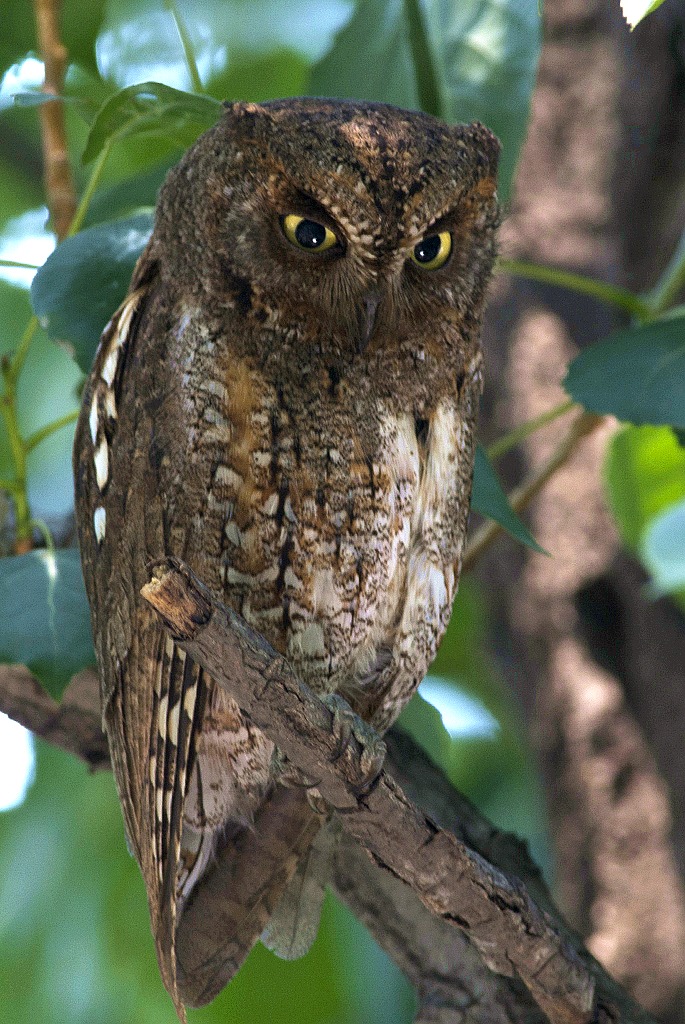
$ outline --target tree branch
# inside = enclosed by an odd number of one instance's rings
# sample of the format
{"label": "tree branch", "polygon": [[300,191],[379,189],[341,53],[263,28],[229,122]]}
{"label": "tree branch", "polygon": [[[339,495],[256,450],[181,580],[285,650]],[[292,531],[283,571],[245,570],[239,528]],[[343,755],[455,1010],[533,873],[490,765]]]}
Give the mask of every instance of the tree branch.
{"label": "tree branch", "polygon": [[314,779],[321,796],[335,809],[346,832],[364,846],[376,865],[410,887],[429,911],[444,923],[460,928],[492,971],[510,978],[519,977],[552,1024],[598,1020],[647,1022],[651,1019],[616,985],[567,930],[558,915],[540,907],[519,877],[504,872],[453,832],[444,831],[410,801],[393,777],[384,769],[369,790],[365,785],[361,746],[353,736],[342,756],[337,748],[332,712],[295,677],[287,662],[237,615],[219,603],[186,568],[171,560],[156,565],[152,581],[143,590],[143,595],[156,610],[175,641],[193,657],[306,776]]}
{"label": "tree branch", "polygon": [[[377,865],[356,842],[344,837],[337,849],[332,883],[338,895],[362,921],[415,987],[421,1004],[416,1024],[544,1024],[546,1020],[520,981],[491,973],[462,933],[429,912],[407,886]],[[0,666],[0,709],[44,739],[82,758],[91,768],[109,768],[106,738],[100,730],[100,695],[96,673],[89,669],[79,674],[67,688],[59,708],[24,666]],[[410,792],[429,787],[420,800],[435,819],[448,822],[463,836],[468,836],[480,853],[491,857],[495,851],[500,857],[500,867],[515,863],[533,893],[540,879],[536,866],[527,860],[527,849],[515,837],[499,833],[464,799],[407,735],[390,733],[387,739],[389,768],[396,776],[400,774]],[[195,895],[199,915],[212,922],[221,920],[216,903],[207,906],[216,895],[201,888]]]}
{"label": "tree branch", "polygon": [[[190,626],[201,646],[218,642],[210,670],[217,679],[243,680],[254,719],[302,770],[321,780],[320,791],[335,788],[336,802],[347,801],[340,821],[372,854],[364,853],[358,843],[344,836],[337,856],[333,881],[338,892],[412,981],[420,998],[420,1024],[503,1024],[550,1021],[650,1022],[649,1018],[585,951],[579,940],[566,929],[524,844],[494,828],[448,781],[408,737],[396,730],[387,735],[387,768],[368,797],[354,795],[361,776],[361,751],[355,740],[335,766],[328,760],[335,751],[330,711],[293,677],[285,661],[239,619],[212,601],[202,587],[175,571],[166,580],[181,585],[183,623]],[[100,729],[99,692],[96,673],[89,669],[74,677],[59,707],[22,666],[0,666],[0,708],[47,740],[83,758],[92,768],[108,767],[107,743]],[[546,962],[543,953],[546,945],[552,958]],[[204,653],[192,655],[208,665]],[[420,802],[426,814],[409,803]],[[200,886],[195,903],[203,899]]]}
{"label": "tree branch", "polygon": [[27,668],[21,665],[0,665],[0,710],[45,740],[81,758],[93,769],[110,768],[107,740],[101,729],[101,722],[98,679],[94,670],[86,669],[72,679],[59,704],[50,696]]}
{"label": "tree branch", "polygon": [[[583,412],[578,415],[571,425],[567,434],[544,465],[534,470],[523,482],[508,495],[511,506],[516,512],[521,512],[535,498],[548,482],[569,459],[574,453],[580,442],[604,422],[604,418],[591,413]],[[480,527],[468,544],[463,560],[462,571],[469,571],[504,529],[497,521],[489,520]]]}
{"label": "tree branch", "polygon": [[[44,176],[47,199],[58,241],[67,236],[76,208],[76,198],[67,145],[64,104],[60,102],[50,102],[40,105],[39,112],[41,120],[44,163]],[[59,28],[60,0],[34,0],[38,48],[45,65],[44,93],[61,96],[67,65],[67,51],[60,39]]]}

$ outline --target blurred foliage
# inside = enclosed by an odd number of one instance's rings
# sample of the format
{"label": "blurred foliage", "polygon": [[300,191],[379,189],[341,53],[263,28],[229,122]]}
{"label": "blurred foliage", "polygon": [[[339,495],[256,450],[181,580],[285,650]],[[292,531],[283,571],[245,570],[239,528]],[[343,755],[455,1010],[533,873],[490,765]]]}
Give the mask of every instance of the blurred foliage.
{"label": "blurred foliage", "polygon": [[[646,426],[638,427],[629,426],[624,428],[611,439],[605,462],[605,479],[609,502],[622,538],[629,550],[642,559],[648,571],[655,575],[656,592],[675,590],[674,599],[685,612],[685,579],[677,576],[677,566],[685,551],[685,525],[677,515],[675,521],[666,519],[666,537],[663,537],[663,518],[682,506],[685,496],[685,449],[679,440],[677,433],[667,427]],[[663,543],[653,557],[645,557],[649,534],[656,524]],[[659,557],[664,541],[668,541],[668,549],[664,556]]]}
{"label": "blurred foliage", "polygon": [[[36,779],[23,806],[0,815],[0,1024],[25,1024],[38,1020],[45,1024],[129,1024],[133,1020],[152,1024],[171,1024],[178,1019],[159,979],[141,875],[125,844],[117,796],[111,773],[92,774],[71,756],[38,742]],[[413,994],[397,970],[345,908],[329,897],[325,906],[319,936],[308,957],[290,964],[279,960],[258,945],[235,980],[210,1007],[188,1013],[191,1024],[234,1021],[315,1024],[353,1021],[386,1024],[412,1020]]]}
{"label": "blurred foliage", "polygon": [[83,582],[78,551],[74,549],[47,550],[43,549],[19,556],[0,558],[0,605],[6,622],[0,634],[0,662],[25,664],[41,682],[47,691],[58,699],[72,676],[86,665],[95,664],[90,633],[90,615]]}
{"label": "blurred foliage", "polygon": [[[258,100],[306,93],[368,99],[421,108],[450,120],[481,119],[503,142],[501,193],[507,200],[527,121],[541,39],[537,0],[316,0],[64,0],[62,29],[71,62],[64,92],[69,147],[81,203],[73,234],[46,259],[53,242],[40,179],[41,145],[36,107],[42,102],[32,6],[23,0],[4,0],[0,41],[0,184],[0,352],[3,362],[5,415],[0,422],[0,486],[13,499],[25,488],[31,516],[43,519],[60,540],[68,539],[72,496],[70,453],[74,427],[60,425],[78,406],[80,387],[102,328],[124,295],[133,264],[148,236],[155,197],[165,174],[191,140],[218,116],[220,100]],[[0,1022],[173,1022],[173,1010],[157,974],[142,880],[126,848],[112,777],[92,774],[65,754],[39,745],[36,780],[24,805],[0,816]],[[458,596],[453,619],[423,689],[401,720],[459,786],[500,825],[528,836],[539,859],[547,863],[541,798],[517,712],[489,653],[484,598],[467,580]],[[318,941],[304,961],[283,964],[258,945],[235,981],[210,1008],[190,1014],[190,1020],[313,1021],[410,1021],[414,998],[398,972],[350,915],[330,898]],[[684,426],[681,333],[672,308],[684,280],[685,254],[681,245],[657,290],[642,298],[577,275],[519,264],[515,270],[596,295],[636,316],[636,326],[583,354],[569,372],[568,387],[576,400],[637,422]],[[74,549],[9,557],[0,563],[0,660],[22,660],[57,694],[73,670],[93,659],[84,598]],[[668,427],[629,427],[613,440],[607,465],[607,491],[628,547],[672,563],[657,517],[670,513],[666,539],[685,538],[683,450]],[[474,503],[533,548],[535,542],[508,504],[485,453],[480,449]],[[30,272],[1,262],[43,264],[35,277],[29,305]],[[526,434],[525,426],[495,446],[501,453]],[[20,526],[0,521],[0,536]],[[27,487],[17,471],[24,457]],[[648,387],[631,388],[637,373]]]}

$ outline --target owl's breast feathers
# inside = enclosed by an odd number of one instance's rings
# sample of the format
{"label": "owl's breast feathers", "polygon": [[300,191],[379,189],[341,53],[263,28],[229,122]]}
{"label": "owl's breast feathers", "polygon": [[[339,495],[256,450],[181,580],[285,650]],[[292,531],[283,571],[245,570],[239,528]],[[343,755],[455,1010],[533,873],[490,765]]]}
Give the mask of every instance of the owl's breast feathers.
{"label": "owl's breast feathers", "polygon": [[189,464],[181,486],[175,466],[163,490],[168,497],[167,520],[190,518],[190,548],[201,561],[192,567],[239,613],[289,659],[301,677],[320,693],[343,690],[356,706],[363,690],[362,706],[386,725],[399,711],[385,695],[383,710],[373,707],[376,686],[386,693],[390,675],[397,675],[395,697],[402,703],[433,655],[451,609],[468,506],[473,454],[473,417],[480,388],[480,354],[464,369],[462,393],[438,396],[420,419],[377,394],[360,366],[350,366],[348,377],[337,370],[332,385],[329,370],[315,360],[295,382],[275,373],[271,379],[253,359],[228,352],[224,358],[208,359],[215,342],[200,335],[201,311],[184,317],[184,336],[178,345],[193,352],[193,363],[172,395],[174,421],[187,424],[186,436],[177,439]]}

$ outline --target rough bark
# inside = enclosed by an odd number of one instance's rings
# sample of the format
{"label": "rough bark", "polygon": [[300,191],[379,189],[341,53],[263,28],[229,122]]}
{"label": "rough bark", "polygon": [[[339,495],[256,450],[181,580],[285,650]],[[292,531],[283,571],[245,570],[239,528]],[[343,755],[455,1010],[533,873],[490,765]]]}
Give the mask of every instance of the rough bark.
{"label": "rough bark", "polygon": [[[608,422],[582,445],[539,497],[532,510],[533,533],[554,556],[548,560],[501,544],[478,569],[496,608],[495,643],[527,709],[545,778],[557,858],[557,885],[561,904],[597,956],[649,1007],[674,1021],[683,1020],[682,991],[685,978],[685,902],[681,872],[685,861],[685,774],[683,760],[685,632],[682,616],[664,602],[651,607],[643,591],[643,575],[621,550],[602,492],[602,463],[614,425]],[[668,4],[630,35],[619,14],[604,3],[552,0],[545,5],[546,37],[529,135],[518,173],[516,201],[503,233],[503,254],[584,273],[635,288],[653,284],[683,225],[685,207],[684,154],[683,3]],[[580,348],[605,336],[616,323],[609,310],[590,299],[531,283],[498,281],[485,335],[490,370],[485,427],[494,433],[543,412],[563,399],[560,383],[569,359]],[[511,483],[543,466],[565,431],[560,423],[530,438],[518,459],[504,464]]]}

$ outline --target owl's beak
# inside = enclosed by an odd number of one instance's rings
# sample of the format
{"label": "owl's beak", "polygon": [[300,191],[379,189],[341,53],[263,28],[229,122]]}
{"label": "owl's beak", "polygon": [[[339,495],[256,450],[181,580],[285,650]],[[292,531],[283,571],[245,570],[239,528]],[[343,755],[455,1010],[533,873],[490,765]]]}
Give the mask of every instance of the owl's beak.
{"label": "owl's beak", "polygon": [[363,302],[358,346],[360,354],[363,354],[367,347],[375,328],[378,309],[381,301],[381,296],[380,292],[374,290],[367,293],[364,297]]}

